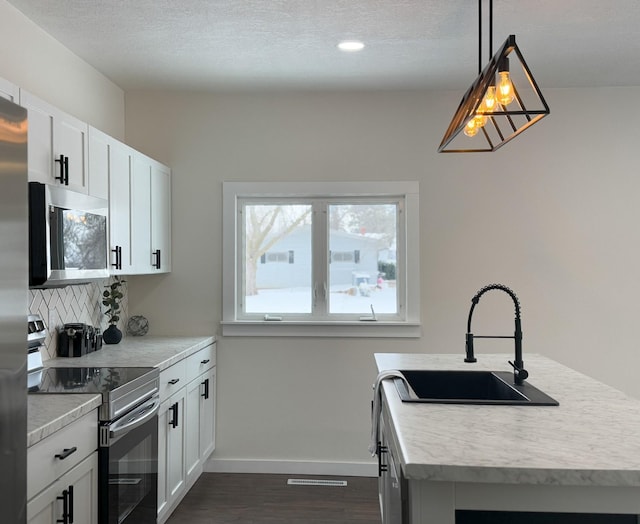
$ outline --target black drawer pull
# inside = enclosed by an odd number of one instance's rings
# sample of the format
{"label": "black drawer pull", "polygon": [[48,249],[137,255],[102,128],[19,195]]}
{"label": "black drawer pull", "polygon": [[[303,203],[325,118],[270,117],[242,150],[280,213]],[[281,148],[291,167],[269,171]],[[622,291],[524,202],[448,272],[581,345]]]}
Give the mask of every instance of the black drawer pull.
{"label": "black drawer pull", "polygon": [[61,154],[59,159],[55,159],[55,163],[60,163],[60,175],[55,177],[55,180],[59,180],[62,185],[68,185],[69,173],[68,157]]}
{"label": "black drawer pull", "polygon": [[56,454],[55,457],[61,460],[63,460],[70,456],[72,454],[77,451],[77,447],[73,446],[75,447],[69,448],[64,448],[62,453]]}
{"label": "black drawer pull", "polygon": [[172,426],[172,428],[176,428],[179,424],[179,406],[178,402],[169,407],[171,408],[168,409],[172,411],[172,415],[171,419],[168,424]]}
{"label": "black drawer pull", "polygon": [[68,491],[64,489],[61,497],[56,497],[57,500],[63,500],[63,508],[62,519],[57,519],[55,523],[67,524],[71,524],[72,521],[69,520],[69,510]]}
{"label": "black drawer pull", "polygon": [[153,250],[152,254],[156,259],[155,263],[152,264],[152,266],[159,270],[160,268],[161,270],[161,250],[159,249],[154,251]]}
{"label": "black drawer pull", "polygon": [[68,486],[68,502],[69,506],[68,513],[68,518],[69,524],[73,524],[74,522],[74,510],[73,485]]}
{"label": "black drawer pull", "polygon": [[209,397],[209,379],[207,378],[200,384],[204,386],[204,391],[201,395],[204,399],[208,399]]}
{"label": "black drawer pull", "polygon": [[388,471],[388,467],[387,465],[382,463],[382,454],[388,452],[388,447],[386,446],[382,446],[381,442],[378,442],[377,448],[378,462],[378,476],[381,477],[383,472],[387,472]]}
{"label": "black drawer pull", "polygon": [[202,360],[201,363],[202,364],[206,364],[210,362],[210,359],[204,359],[206,360]]}
{"label": "black drawer pull", "polygon": [[168,383],[172,385],[174,385],[178,383],[180,379],[178,378],[174,378],[176,379],[169,380]]}
{"label": "black drawer pull", "polygon": [[122,250],[121,246],[116,246],[115,249],[110,250],[115,254],[115,264],[111,264],[112,267],[117,270],[122,270]]}

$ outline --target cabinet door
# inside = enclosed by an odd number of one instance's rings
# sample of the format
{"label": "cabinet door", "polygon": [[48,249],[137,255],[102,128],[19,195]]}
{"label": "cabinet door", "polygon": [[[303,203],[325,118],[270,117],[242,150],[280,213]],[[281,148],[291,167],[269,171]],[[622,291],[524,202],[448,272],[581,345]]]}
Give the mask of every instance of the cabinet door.
{"label": "cabinet door", "polygon": [[203,375],[202,386],[200,418],[200,456],[203,462],[211,455],[215,448],[215,429],[216,407],[216,366]]}
{"label": "cabinet door", "polygon": [[88,133],[88,158],[89,162],[88,171],[88,192],[90,195],[107,200],[109,197],[109,157],[111,137],[94,128],[89,128]]}
{"label": "cabinet door", "polygon": [[88,125],[76,118],[59,111],[57,111],[54,120],[54,139],[53,143],[54,149],[54,160],[62,155],[68,159],[68,188],[72,190],[85,193],[89,193],[88,177]]}
{"label": "cabinet door", "polygon": [[26,91],[22,90],[20,94],[21,105],[28,110],[29,125],[28,162],[29,180],[50,184],[62,184],[75,191],[88,194],[88,125],[72,116],[63,112]]}
{"label": "cabinet door", "polygon": [[131,234],[131,227],[130,215],[131,211],[132,151],[127,145],[113,140],[110,145],[109,180],[109,205],[110,227],[110,239],[112,274],[130,274],[132,267]]}
{"label": "cabinet door", "polygon": [[17,104],[19,103],[19,88],[15,85],[8,81],[4,79],[0,78],[0,97],[7,99]]}
{"label": "cabinet door", "polygon": [[170,399],[162,403],[159,409],[158,418],[158,481],[157,506],[158,520],[167,510],[169,501],[167,494],[167,446],[168,426],[171,414],[168,408],[171,406]]}
{"label": "cabinet door", "polygon": [[28,136],[28,180],[49,184],[59,184],[55,177],[60,175],[60,165],[56,164],[57,168],[54,172],[53,144],[54,116],[50,109],[38,99],[23,89],[20,93],[21,105],[28,110],[29,131]]}
{"label": "cabinet door", "polygon": [[159,451],[158,474],[158,520],[160,521],[166,512],[171,508],[174,501],[178,500],[186,488],[185,481],[185,461],[184,457],[185,429],[185,388],[182,388],[161,405],[159,416]]}
{"label": "cabinet door", "polygon": [[158,163],[153,163],[151,167],[151,247],[153,258],[154,272],[170,272],[171,268],[171,172],[168,167]]}
{"label": "cabinet door", "polygon": [[151,159],[137,152],[134,156],[134,166],[132,175],[131,192],[131,240],[132,262],[132,274],[145,274],[152,273],[151,234]]}
{"label": "cabinet door", "polygon": [[185,446],[185,457],[186,481],[188,486],[195,482],[201,471],[200,438],[200,425],[202,404],[201,401],[201,395],[203,390],[202,379],[199,377],[187,384],[186,393],[186,423]]}
{"label": "cabinet door", "polygon": [[27,503],[27,524],[53,524],[64,521],[63,513],[66,498],[67,509],[73,514],[73,522],[87,524],[97,524],[98,508],[97,487],[98,483],[97,478],[98,471],[97,458],[97,452],[95,452],[72,469]]}
{"label": "cabinet door", "polygon": [[215,382],[216,368],[210,369],[188,384],[186,394],[186,424],[185,447],[186,477],[187,486],[192,485],[201,473],[204,462],[214,450],[215,446],[215,396],[216,386]]}

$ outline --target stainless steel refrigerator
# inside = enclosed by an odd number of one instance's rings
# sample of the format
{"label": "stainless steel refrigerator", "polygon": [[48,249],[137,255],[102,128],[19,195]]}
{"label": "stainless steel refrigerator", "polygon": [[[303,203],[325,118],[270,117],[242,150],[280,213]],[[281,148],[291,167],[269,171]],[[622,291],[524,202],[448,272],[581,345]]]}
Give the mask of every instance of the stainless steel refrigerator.
{"label": "stainless steel refrigerator", "polygon": [[0,521],[10,524],[24,524],[26,520],[26,447],[27,425],[26,346],[28,299],[28,232],[27,179],[27,110],[7,100],[0,98],[0,509]]}

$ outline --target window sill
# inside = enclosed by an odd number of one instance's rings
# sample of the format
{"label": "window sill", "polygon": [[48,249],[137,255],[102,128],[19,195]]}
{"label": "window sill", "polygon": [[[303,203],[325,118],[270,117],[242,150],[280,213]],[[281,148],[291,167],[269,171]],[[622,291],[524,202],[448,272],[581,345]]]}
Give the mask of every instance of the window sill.
{"label": "window sill", "polygon": [[291,336],[300,337],[351,337],[374,338],[419,338],[421,334],[421,323],[409,322],[362,321],[358,322],[311,322],[281,321],[222,321],[222,336],[264,336],[285,337]]}

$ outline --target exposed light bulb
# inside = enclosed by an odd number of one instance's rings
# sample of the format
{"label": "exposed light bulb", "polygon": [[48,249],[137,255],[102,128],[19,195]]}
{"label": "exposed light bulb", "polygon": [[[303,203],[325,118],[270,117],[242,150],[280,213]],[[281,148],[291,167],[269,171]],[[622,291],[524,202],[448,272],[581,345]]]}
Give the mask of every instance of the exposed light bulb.
{"label": "exposed light bulb", "polygon": [[512,84],[509,71],[499,71],[499,80],[497,92],[497,99],[500,104],[504,106],[508,105],[513,101],[515,97],[513,84]]}
{"label": "exposed light bulb", "polygon": [[490,112],[494,110],[496,105],[496,90],[495,86],[489,86],[486,92],[482,103],[480,107],[482,111]]}
{"label": "exposed light bulb", "polygon": [[487,121],[487,117],[482,115],[476,115],[473,119],[476,128],[479,128],[484,127]]}
{"label": "exposed light bulb", "polygon": [[487,122],[487,118],[486,114],[492,112],[496,104],[495,86],[489,86],[485,95],[478,109],[481,114],[477,114],[473,119],[475,126],[479,128],[484,126]]}
{"label": "exposed light bulb", "polygon": [[479,128],[476,124],[475,118],[473,118],[466,124],[464,130],[464,134],[469,137],[471,137],[475,136],[478,132]]}

